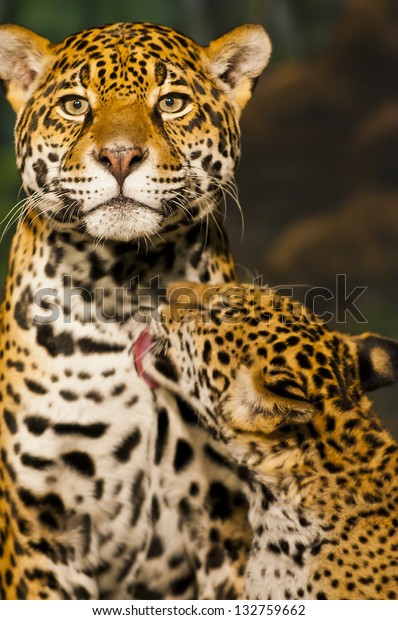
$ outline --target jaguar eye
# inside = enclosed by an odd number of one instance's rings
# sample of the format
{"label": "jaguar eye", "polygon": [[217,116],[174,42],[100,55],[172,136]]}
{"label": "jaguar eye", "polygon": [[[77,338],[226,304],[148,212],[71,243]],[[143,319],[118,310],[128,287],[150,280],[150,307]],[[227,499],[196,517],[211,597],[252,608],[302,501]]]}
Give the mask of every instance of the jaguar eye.
{"label": "jaguar eye", "polygon": [[69,96],[64,98],[61,102],[61,104],[63,111],[70,115],[75,116],[80,116],[86,114],[88,111],[90,106],[87,100],[81,97],[77,96]]}
{"label": "jaguar eye", "polygon": [[186,96],[179,94],[169,94],[162,97],[158,100],[158,107],[161,112],[170,113],[177,113],[183,110],[186,106],[188,102],[188,98]]}
{"label": "jaguar eye", "polygon": [[286,380],[282,380],[278,382],[271,384],[267,384],[267,390],[276,396],[300,401],[307,400],[305,394],[303,390],[299,385],[292,381]]}

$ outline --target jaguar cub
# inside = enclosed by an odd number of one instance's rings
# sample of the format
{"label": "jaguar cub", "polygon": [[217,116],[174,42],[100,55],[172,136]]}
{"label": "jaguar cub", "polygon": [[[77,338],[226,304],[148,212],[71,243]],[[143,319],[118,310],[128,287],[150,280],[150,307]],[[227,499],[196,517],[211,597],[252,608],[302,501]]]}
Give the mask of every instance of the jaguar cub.
{"label": "jaguar cub", "polygon": [[[364,392],[395,382],[398,377],[398,343],[369,333],[353,337],[329,330],[320,319],[289,298],[279,297],[269,290],[246,285],[224,285],[212,287],[188,284],[185,288],[177,285],[169,289],[169,302],[161,307],[160,320],[152,322],[145,339],[159,344],[140,363],[141,372],[153,386],[159,385],[179,394],[196,408],[201,419],[228,450],[232,460],[240,466],[250,505],[249,518],[255,535],[246,572],[246,597],[252,599],[393,599],[397,597],[398,575],[398,447],[376,416]],[[144,350],[138,341],[136,350]]]}

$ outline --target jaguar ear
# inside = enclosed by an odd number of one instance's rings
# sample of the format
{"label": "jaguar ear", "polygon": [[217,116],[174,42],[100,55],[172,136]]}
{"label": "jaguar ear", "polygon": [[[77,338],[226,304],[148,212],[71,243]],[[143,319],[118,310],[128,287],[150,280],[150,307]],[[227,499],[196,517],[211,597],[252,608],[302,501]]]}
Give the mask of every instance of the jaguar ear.
{"label": "jaguar ear", "polygon": [[265,385],[264,376],[261,370],[254,371],[246,367],[241,367],[238,372],[231,393],[230,399],[226,399],[224,410],[226,417],[235,430],[247,432],[258,432],[269,434],[276,430],[279,426],[290,424],[299,424],[307,422],[312,419],[316,412],[316,408],[306,399],[305,395],[298,386],[289,387],[289,392],[285,391],[286,384],[281,381],[270,387]]}
{"label": "jaguar ear", "polygon": [[271,53],[271,43],[268,36],[261,25],[249,24],[237,28],[210,43],[205,50],[209,59],[209,71],[215,75],[225,84],[225,88],[233,101],[237,104],[238,108],[242,110],[250,98],[257,79],[269,61]]}
{"label": "jaguar ear", "polygon": [[362,386],[365,391],[371,391],[377,388],[390,385],[398,381],[398,342],[394,340],[369,333],[365,333],[358,337],[354,337],[353,339],[357,346],[359,368],[360,378]]}
{"label": "jaguar ear", "polygon": [[51,58],[50,49],[51,45],[48,40],[21,26],[9,24],[0,25],[0,79],[5,87],[7,97],[13,108],[17,113],[33,93],[38,78]]}

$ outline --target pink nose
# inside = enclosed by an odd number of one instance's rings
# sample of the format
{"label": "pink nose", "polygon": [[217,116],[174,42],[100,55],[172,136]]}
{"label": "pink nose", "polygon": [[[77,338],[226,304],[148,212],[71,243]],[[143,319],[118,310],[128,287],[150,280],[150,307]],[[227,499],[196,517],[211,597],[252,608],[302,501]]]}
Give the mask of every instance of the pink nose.
{"label": "pink nose", "polygon": [[126,178],[130,173],[135,165],[142,161],[144,154],[140,147],[135,146],[131,148],[117,148],[113,149],[107,148],[101,148],[98,154],[98,161],[106,167],[116,179],[121,189]]}

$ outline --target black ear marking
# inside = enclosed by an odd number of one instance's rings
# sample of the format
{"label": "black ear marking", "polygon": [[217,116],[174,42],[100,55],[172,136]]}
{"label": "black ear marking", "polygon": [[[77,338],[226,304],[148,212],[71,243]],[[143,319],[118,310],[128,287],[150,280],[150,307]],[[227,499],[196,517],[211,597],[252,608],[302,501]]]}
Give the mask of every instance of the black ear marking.
{"label": "black ear marking", "polygon": [[358,358],[360,378],[362,386],[365,391],[371,391],[377,388],[390,385],[398,381],[398,342],[392,339],[386,338],[373,334],[365,334],[355,339],[358,350]]}

